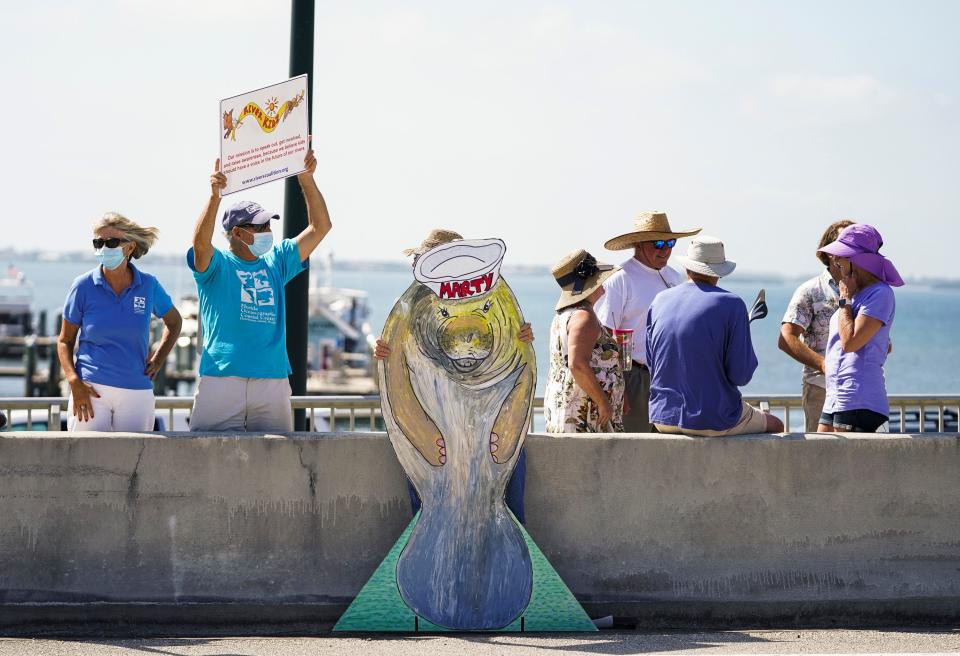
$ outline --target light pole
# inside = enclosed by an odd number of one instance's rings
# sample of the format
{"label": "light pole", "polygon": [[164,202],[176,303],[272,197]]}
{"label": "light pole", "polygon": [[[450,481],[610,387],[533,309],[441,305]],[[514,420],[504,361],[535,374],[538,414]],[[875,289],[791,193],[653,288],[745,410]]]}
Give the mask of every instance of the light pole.
{"label": "light pole", "polygon": [[[286,286],[286,329],[287,351],[292,370],[290,382],[293,395],[306,395],[309,292],[309,271],[292,279]],[[291,0],[290,77],[308,74],[307,96],[310,113],[308,117],[308,128],[312,135],[314,20],[314,0]],[[283,237],[294,238],[308,226],[306,204],[295,175],[285,180]],[[305,430],[305,410],[295,410],[294,429],[298,431]]]}

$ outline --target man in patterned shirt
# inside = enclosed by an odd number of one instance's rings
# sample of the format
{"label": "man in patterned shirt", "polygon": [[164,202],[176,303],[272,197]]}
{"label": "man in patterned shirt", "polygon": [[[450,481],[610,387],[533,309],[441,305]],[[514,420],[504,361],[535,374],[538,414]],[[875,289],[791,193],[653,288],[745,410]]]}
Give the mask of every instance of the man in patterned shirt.
{"label": "man in patterned shirt", "polygon": [[[824,356],[828,338],[830,318],[837,309],[839,296],[837,284],[827,267],[819,275],[801,284],[794,293],[782,321],[778,347],[803,365],[802,399],[806,432],[816,432],[825,398]],[[818,249],[836,240],[840,231],[855,222],[848,220],[841,220],[830,225],[821,238]],[[828,257],[819,251],[815,254],[824,266],[829,267]]]}

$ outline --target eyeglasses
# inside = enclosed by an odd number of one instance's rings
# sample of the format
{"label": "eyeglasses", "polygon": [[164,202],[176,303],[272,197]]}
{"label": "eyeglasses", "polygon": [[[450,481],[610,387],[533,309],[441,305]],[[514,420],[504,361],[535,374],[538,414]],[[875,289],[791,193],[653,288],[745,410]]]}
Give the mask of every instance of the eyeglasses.
{"label": "eyeglasses", "polygon": [[668,240],[655,240],[651,242],[656,250],[661,250],[667,247],[671,249],[675,246],[677,239],[670,239]]}
{"label": "eyeglasses", "polygon": [[101,249],[105,246],[109,248],[115,248],[121,244],[129,242],[129,240],[118,238],[109,238],[105,239],[99,238],[93,238],[92,243],[95,249]]}

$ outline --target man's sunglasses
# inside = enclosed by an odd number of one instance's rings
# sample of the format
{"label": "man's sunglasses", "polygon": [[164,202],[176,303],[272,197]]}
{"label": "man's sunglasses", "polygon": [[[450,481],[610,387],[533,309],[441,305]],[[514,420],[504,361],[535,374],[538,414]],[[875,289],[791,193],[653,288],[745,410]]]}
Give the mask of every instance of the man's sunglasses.
{"label": "man's sunglasses", "polygon": [[95,249],[101,249],[105,246],[109,248],[115,248],[121,244],[125,243],[129,240],[118,238],[109,238],[105,239],[99,238],[94,238],[92,242]]}
{"label": "man's sunglasses", "polygon": [[668,240],[654,240],[651,242],[656,250],[661,250],[667,247],[671,249],[675,246],[677,239],[670,239]]}
{"label": "man's sunglasses", "polygon": [[269,222],[268,223],[258,224],[253,224],[251,223],[239,225],[237,227],[251,233],[260,233],[269,232],[271,229]]}

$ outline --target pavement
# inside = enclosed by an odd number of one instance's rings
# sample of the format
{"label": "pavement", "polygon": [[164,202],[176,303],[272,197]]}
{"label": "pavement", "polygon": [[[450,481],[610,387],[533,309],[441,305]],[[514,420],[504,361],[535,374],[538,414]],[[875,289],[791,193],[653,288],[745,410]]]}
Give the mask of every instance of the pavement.
{"label": "pavement", "polygon": [[960,653],[960,627],[931,630],[891,629],[881,630],[829,630],[686,632],[603,631],[597,634],[569,634],[537,636],[499,635],[330,637],[237,637],[122,639],[59,639],[0,638],[0,656],[316,656],[354,654],[365,656],[428,656],[433,655],[478,656],[542,654],[574,655],[665,654],[699,654],[703,656],[718,654],[905,654]]}

